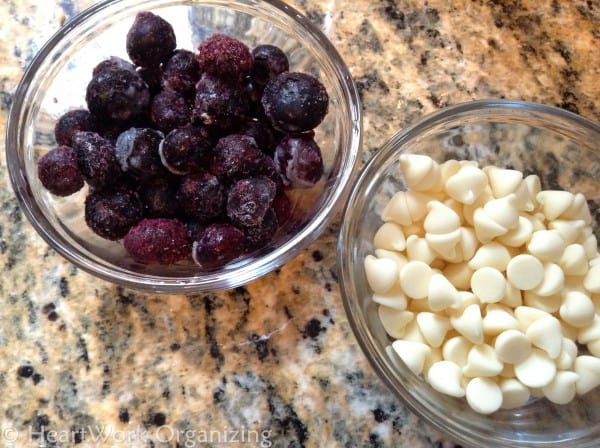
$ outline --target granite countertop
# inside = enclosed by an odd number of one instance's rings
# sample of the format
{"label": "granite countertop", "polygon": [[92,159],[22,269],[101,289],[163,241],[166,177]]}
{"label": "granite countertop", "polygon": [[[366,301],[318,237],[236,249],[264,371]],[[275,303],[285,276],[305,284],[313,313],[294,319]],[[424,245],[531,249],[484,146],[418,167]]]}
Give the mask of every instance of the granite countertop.
{"label": "granite countertop", "polygon": [[[344,314],[335,273],[337,222],[330,226],[319,239],[294,260],[260,280],[231,291],[187,296],[144,295],[94,278],[65,261],[44,243],[21,213],[9,184],[3,150],[0,159],[0,264],[3,274],[0,290],[0,447],[94,446],[163,447],[206,446],[196,442],[220,438],[222,446],[390,446],[415,448],[455,446],[396,400],[374,374],[355,341]],[[360,90],[364,115],[364,161],[396,130],[438,108],[472,99],[495,97],[521,99],[559,106],[600,121],[600,4],[596,1],[522,1],[296,0],[294,4],[325,30],[344,57]],[[37,49],[65,20],[93,2],[89,0],[4,0],[0,5],[0,146],[4,147],[4,130],[14,88]]]}

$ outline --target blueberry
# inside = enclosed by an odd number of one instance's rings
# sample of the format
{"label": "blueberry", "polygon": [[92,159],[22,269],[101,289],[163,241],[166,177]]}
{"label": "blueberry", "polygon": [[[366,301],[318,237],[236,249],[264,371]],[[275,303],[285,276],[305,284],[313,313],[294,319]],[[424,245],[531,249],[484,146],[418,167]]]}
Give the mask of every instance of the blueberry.
{"label": "blueberry", "polygon": [[246,240],[243,232],[239,229],[231,224],[225,223],[214,223],[206,227],[199,240],[195,241],[193,245],[192,254],[195,262],[204,270],[214,270],[222,267],[229,262],[243,254]]}
{"label": "blueberry", "polygon": [[94,67],[92,74],[96,76],[106,71],[115,70],[126,70],[130,72],[135,73],[136,71],[136,67],[128,61],[116,56],[112,56],[107,59],[102,61]]}
{"label": "blueberry", "polygon": [[116,190],[102,190],[92,191],[87,197],[85,203],[85,220],[90,229],[100,236],[110,240],[116,240],[124,237],[132,226],[142,219],[143,213],[143,209],[142,204],[137,193],[127,190],[118,189]]}
{"label": "blueberry", "polygon": [[73,149],[80,172],[86,182],[93,187],[98,188],[102,188],[114,181],[119,177],[121,173],[116,157],[115,148],[113,144],[98,134],[93,132],[81,131],[75,133],[72,140],[73,144]]}
{"label": "blueberry", "polygon": [[264,85],[273,78],[281,73],[289,71],[289,62],[285,53],[278,47],[271,45],[259,45],[252,50],[252,55],[254,60],[253,69],[251,75],[253,80],[260,85]]}
{"label": "blueberry", "polygon": [[247,120],[241,124],[235,133],[246,135],[254,139],[258,148],[266,154],[272,156],[278,140],[278,136],[271,126],[269,126],[262,122],[255,120]]}
{"label": "blueberry", "polygon": [[150,107],[150,114],[152,122],[158,129],[164,132],[168,132],[175,128],[183,126],[189,123],[191,119],[192,105],[183,95],[177,92],[169,90],[165,90],[153,97]]}
{"label": "blueberry", "polygon": [[160,143],[159,152],[162,163],[167,169],[173,173],[182,175],[199,170],[207,165],[212,147],[210,137],[204,128],[192,125],[176,129],[168,133],[164,140]]}
{"label": "blueberry", "polygon": [[149,128],[131,128],[119,135],[116,144],[116,156],[121,166],[122,171],[141,178],[162,174],[166,172],[162,164],[159,153],[159,146],[163,138],[163,134],[159,131]]}
{"label": "blueberry", "polygon": [[247,97],[240,84],[231,82],[205,74],[204,73],[196,86],[194,113],[195,118],[199,120],[206,125],[211,125],[223,128],[228,128],[247,114],[249,109],[249,102]]}
{"label": "blueberry", "polygon": [[45,188],[53,194],[60,196],[68,196],[80,190],[84,185],[84,180],[79,169],[76,157],[72,148],[67,146],[59,146],[46,153],[39,159],[37,164],[38,174],[40,181]]}
{"label": "blueberry", "polygon": [[308,74],[292,72],[284,72],[272,79],[266,86],[261,101],[266,115],[270,120],[273,127],[283,132],[289,132],[293,133],[309,131],[319,125],[327,114],[329,97],[325,88],[316,78]]}
{"label": "blueberry", "polygon": [[215,176],[207,172],[204,172],[187,176],[183,178],[177,191],[176,198],[183,213],[187,216],[205,222],[224,216],[226,195],[226,191],[224,187]]}
{"label": "blueberry", "polygon": [[98,125],[95,119],[90,112],[84,109],[76,109],[64,113],[56,122],[54,130],[55,138],[58,145],[62,145],[71,146],[74,133],[80,131],[97,131]]}
{"label": "blueberry", "polygon": [[138,67],[137,72],[144,81],[145,81],[149,88],[151,95],[155,95],[161,92],[162,88],[161,82],[162,76],[162,71],[160,67],[151,67],[153,68],[145,67]]}
{"label": "blueberry", "polygon": [[232,37],[221,34],[214,34],[202,42],[198,48],[198,53],[197,57],[202,71],[211,75],[221,78],[227,78],[234,81],[239,81],[251,72],[253,64],[253,59],[249,49],[244,43]]}
{"label": "blueberry", "polygon": [[278,228],[278,223],[277,216],[273,208],[269,208],[266,212],[264,217],[260,224],[254,226],[244,227],[243,229],[246,239],[248,249],[257,249],[265,246],[274,236]]}
{"label": "blueberry", "polygon": [[185,95],[193,94],[201,73],[199,64],[194,53],[186,50],[179,49],[174,52],[164,64],[160,81],[163,88],[169,90],[175,91]]}
{"label": "blueberry", "polygon": [[227,198],[227,215],[234,224],[243,227],[259,226],[262,222],[267,211],[272,205],[277,190],[276,185],[273,181],[263,177],[253,177],[240,180],[233,184],[229,190]]}
{"label": "blueberry", "polygon": [[146,67],[156,67],[166,60],[176,47],[176,39],[174,31],[171,25],[166,21],[160,17],[148,11],[142,11],[137,14],[133,24],[129,30],[126,37],[126,49],[129,56],[133,63],[139,66]]}
{"label": "blueberry", "polygon": [[148,85],[137,72],[122,68],[113,67],[101,71],[93,77],[87,87],[86,94],[86,100],[89,111],[100,119],[110,121],[125,122],[135,119],[146,114],[150,101],[150,93]]}
{"label": "blueberry", "polygon": [[276,148],[274,158],[275,164],[280,174],[284,185],[296,188],[309,188],[316,184],[320,179],[324,170],[322,157],[320,149],[314,140],[311,135],[288,135],[282,139]]}
{"label": "blueberry", "polygon": [[156,218],[158,219],[144,219],[131,228],[124,237],[124,246],[129,255],[136,261],[149,264],[153,263],[166,264],[173,264],[185,258],[190,254],[191,246],[189,241],[186,227],[183,223],[176,219]]}
{"label": "blueberry", "polygon": [[175,181],[167,177],[153,177],[143,181],[139,189],[139,193],[143,206],[145,216],[154,218],[165,217],[174,217],[178,212],[178,204],[174,199],[177,188]]}

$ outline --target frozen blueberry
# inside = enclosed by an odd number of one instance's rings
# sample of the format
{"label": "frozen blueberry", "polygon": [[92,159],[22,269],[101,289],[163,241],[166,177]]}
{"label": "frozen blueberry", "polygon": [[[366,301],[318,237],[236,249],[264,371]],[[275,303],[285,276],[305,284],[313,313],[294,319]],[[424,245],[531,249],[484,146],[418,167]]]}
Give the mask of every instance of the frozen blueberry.
{"label": "frozen blueberry", "polygon": [[105,71],[110,70],[119,69],[126,70],[132,72],[136,72],[136,67],[128,61],[116,56],[112,56],[107,59],[102,61],[94,67],[92,74],[96,76]]}
{"label": "frozen blueberry", "polygon": [[260,85],[264,85],[273,78],[281,73],[289,71],[289,62],[285,53],[278,47],[271,45],[259,45],[252,50],[252,54],[254,61],[253,67],[251,75],[253,80]]}
{"label": "frozen blueberry", "polygon": [[152,122],[158,129],[164,132],[168,132],[175,128],[183,126],[189,123],[191,119],[192,105],[182,94],[171,90],[165,90],[153,97],[150,108],[150,114]]}
{"label": "frozen blueberry", "polygon": [[176,39],[174,31],[171,25],[166,21],[160,17],[148,11],[142,11],[137,14],[133,24],[129,30],[126,37],[126,49],[129,56],[133,63],[139,66],[146,67],[156,67],[166,60],[176,47]]}
{"label": "frozen blueberry", "polygon": [[277,189],[275,183],[269,179],[262,177],[254,177],[240,180],[233,184],[229,190],[227,198],[227,215],[236,226],[247,227],[259,226],[262,222],[268,209],[271,208]]}
{"label": "frozen blueberry", "polygon": [[249,109],[249,102],[247,97],[240,84],[231,82],[205,74],[204,73],[196,86],[194,116],[199,120],[206,125],[213,125],[222,128],[228,128],[247,114]]}
{"label": "frozen blueberry", "polygon": [[147,84],[137,72],[122,68],[112,67],[101,71],[93,77],[87,87],[86,94],[86,100],[89,111],[100,119],[110,121],[125,122],[135,119],[146,114],[150,101],[150,92]]}
{"label": "frozen blueberry", "polygon": [[315,128],[321,123],[328,111],[328,94],[322,83],[308,73],[284,72],[272,79],[266,86],[261,101],[266,115],[270,120],[273,127],[284,132],[294,133],[307,131]]}
{"label": "frozen blueberry", "polygon": [[182,179],[176,194],[176,199],[182,212],[189,217],[205,222],[224,216],[225,213],[226,189],[216,177],[208,172],[202,172],[197,174],[186,176]]}
{"label": "frozen blueberry", "polygon": [[153,68],[145,67],[138,67],[137,71],[141,78],[145,81],[149,88],[151,95],[155,95],[159,93],[162,89],[161,80],[162,76],[162,72],[160,67],[151,67]]}
{"label": "frozen blueberry", "polygon": [[56,142],[61,145],[71,146],[74,133],[80,131],[97,131],[98,126],[95,119],[90,112],[84,109],[77,109],[66,112],[56,122],[54,130]]}
{"label": "frozen blueberry", "polygon": [[193,94],[196,84],[200,77],[200,67],[195,54],[187,50],[180,49],[175,51],[163,65],[161,80],[161,84],[164,89],[172,90],[185,95]]}
{"label": "frozen blueberry", "polygon": [[193,245],[192,253],[194,261],[203,269],[208,270],[212,270],[220,268],[239,256],[242,255],[245,249],[245,235],[241,230],[231,224],[225,223],[215,223],[206,227],[199,240],[195,241]]}
{"label": "frozen blueberry", "polygon": [[137,193],[127,190],[118,189],[116,190],[109,189],[92,191],[87,197],[85,203],[85,220],[87,224],[95,233],[104,238],[111,240],[116,240],[125,236],[131,227],[141,220],[143,215],[143,209],[142,204]]}
{"label": "frozen blueberry", "polygon": [[172,179],[165,177],[153,177],[143,181],[139,189],[139,193],[144,209],[144,215],[147,217],[157,218],[162,217],[174,217],[178,212],[178,202],[174,200],[177,188],[176,183]]}
{"label": "frozen blueberry", "polygon": [[205,223],[200,222],[196,220],[185,220],[184,224],[186,228],[189,241],[198,241],[201,239],[204,232],[207,226]]}
{"label": "frozen blueberry", "polygon": [[227,184],[239,179],[254,176],[263,175],[273,180],[277,180],[278,176],[274,161],[268,156],[259,150],[254,139],[246,135],[236,134],[232,134],[220,139],[214,148],[210,164],[210,171],[222,181]]}
{"label": "frozen blueberry", "polygon": [[246,135],[254,139],[258,148],[263,152],[271,156],[273,155],[276,145],[278,141],[278,137],[272,128],[264,123],[256,120],[247,120],[241,124],[236,133]]}
{"label": "frozen blueberry", "polygon": [[191,247],[185,225],[176,219],[155,218],[157,219],[145,219],[139,222],[128,231],[123,240],[124,246],[129,255],[136,261],[149,264],[153,263],[166,264],[173,264],[189,256]]}
{"label": "frozen blueberry", "polygon": [[239,81],[251,72],[253,64],[253,59],[249,48],[242,42],[232,37],[221,34],[214,34],[202,42],[198,48],[198,53],[197,57],[202,71],[219,78],[227,78],[235,81]]}
{"label": "frozen blueberry", "polygon": [[199,170],[207,165],[212,147],[211,141],[207,132],[204,128],[192,125],[176,129],[168,133],[164,140],[160,143],[159,152],[162,163],[167,169],[173,173],[182,175]]}
{"label": "frozen blueberry", "polygon": [[40,181],[45,188],[53,194],[60,196],[68,196],[80,190],[84,185],[84,181],[78,166],[77,160],[74,152],[72,148],[67,146],[59,146],[46,153],[39,159],[37,164],[38,174]]}
{"label": "frozen blueberry", "polygon": [[95,132],[79,131],[74,134],[72,140],[74,152],[80,172],[86,182],[91,186],[97,188],[102,188],[114,181],[119,177],[121,173],[116,157],[115,148],[112,143]]}
{"label": "frozen blueberry", "polygon": [[116,156],[121,166],[121,170],[141,178],[162,174],[166,172],[162,164],[159,153],[159,146],[163,138],[163,134],[159,131],[149,128],[130,128],[119,135],[116,144]]}
{"label": "frozen blueberry", "polygon": [[276,148],[274,158],[275,164],[279,172],[284,185],[296,188],[309,188],[316,184],[320,179],[324,170],[322,157],[320,149],[314,140],[310,135],[288,135],[282,139]]}
{"label": "frozen blueberry", "polygon": [[269,208],[266,212],[264,217],[260,224],[255,226],[245,227],[243,229],[246,238],[248,249],[257,249],[265,246],[274,236],[278,228],[278,222],[276,214],[273,208]]}

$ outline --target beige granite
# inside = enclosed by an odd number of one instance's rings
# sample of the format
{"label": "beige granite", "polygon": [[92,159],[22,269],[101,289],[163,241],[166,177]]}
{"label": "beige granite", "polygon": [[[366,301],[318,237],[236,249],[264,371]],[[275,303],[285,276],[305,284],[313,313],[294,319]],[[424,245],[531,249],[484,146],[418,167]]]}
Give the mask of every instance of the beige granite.
{"label": "beige granite", "polygon": [[[21,213],[10,187],[3,152],[0,158],[0,267],[3,271],[0,296],[0,447],[65,447],[74,445],[96,447],[280,446],[293,447],[454,447],[453,443],[413,415],[376,377],[355,341],[345,317],[335,273],[337,224],[333,224],[311,247],[283,268],[242,288],[226,292],[188,296],[153,296],[122,289],[94,278],[63,260],[39,238]],[[348,64],[362,94],[364,117],[364,161],[397,129],[440,107],[476,98],[516,98],[560,106],[600,121],[600,4],[596,1],[524,1],[298,0],[293,3],[326,31]],[[23,70],[41,44],[69,17],[93,2],[85,0],[4,0],[0,5],[0,128],[4,129],[13,92]]]}

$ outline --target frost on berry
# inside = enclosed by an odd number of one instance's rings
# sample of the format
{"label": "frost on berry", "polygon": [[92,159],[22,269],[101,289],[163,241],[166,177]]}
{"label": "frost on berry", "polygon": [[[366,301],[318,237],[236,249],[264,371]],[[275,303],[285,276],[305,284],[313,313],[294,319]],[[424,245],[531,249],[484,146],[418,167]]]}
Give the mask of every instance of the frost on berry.
{"label": "frost on berry", "polygon": [[72,146],[72,138],[75,133],[81,131],[89,131],[93,132],[97,131],[98,125],[95,118],[91,114],[90,112],[84,109],[75,109],[64,113],[56,122],[54,130],[56,142],[60,145]]}
{"label": "frost on berry", "polygon": [[214,223],[205,228],[198,240],[193,243],[192,255],[195,262],[204,270],[214,270],[222,267],[244,253],[246,240],[243,232],[232,224],[224,223]]}
{"label": "frost on berry", "polygon": [[116,156],[114,144],[94,132],[81,131],[75,133],[72,140],[74,153],[81,174],[86,182],[93,187],[98,188],[102,188],[114,181],[121,175]]}
{"label": "frost on berry", "polygon": [[157,218],[155,219],[144,219],[129,229],[123,240],[124,246],[128,254],[136,261],[147,264],[155,263],[162,264],[173,264],[187,257],[190,253],[191,245],[188,239],[188,234],[185,225],[176,219]]}
{"label": "frost on berry", "polygon": [[227,215],[233,223],[242,227],[248,227],[259,226],[262,222],[267,211],[271,208],[276,192],[276,184],[272,181],[263,177],[253,177],[240,180],[233,184],[229,190],[227,198]]}
{"label": "frost on berry", "polygon": [[85,220],[90,229],[100,236],[110,240],[117,240],[123,237],[129,230],[132,226],[142,219],[143,213],[143,207],[138,195],[133,191],[121,189],[113,190],[99,190],[90,192],[85,201]]}
{"label": "frost on berry", "polygon": [[166,60],[176,47],[176,39],[174,31],[171,25],[166,21],[160,17],[148,11],[142,11],[137,14],[133,24],[129,30],[126,37],[126,49],[130,58],[136,65],[144,67],[156,67]]}
{"label": "frost on berry", "polygon": [[239,81],[251,72],[253,64],[253,59],[249,48],[239,40],[229,36],[221,34],[214,34],[201,42],[198,48],[198,60],[201,70],[204,72],[217,77],[230,79],[234,81]]}
{"label": "frost on berry", "polygon": [[320,179],[324,170],[322,157],[320,149],[314,140],[310,135],[288,135],[282,139],[276,148],[274,158],[275,164],[280,174],[284,185],[296,188],[309,188],[315,185]]}
{"label": "frost on berry", "polygon": [[43,186],[54,195],[61,196],[68,196],[80,190],[84,185],[84,180],[79,169],[76,157],[72,148],[67,146],[60,146],[44,154],[38,161],[37,165],[38,173],[38,177]]}
{"label": "frost on berry", "polygon": [[141,178],[148,177],[166,172],[162,164],[159,153],[159,146],[163,138],[163,134],[159,131],[149,128],[130,128],[119,135],[116,144],[116,156],[121,166],[122,171]]}

